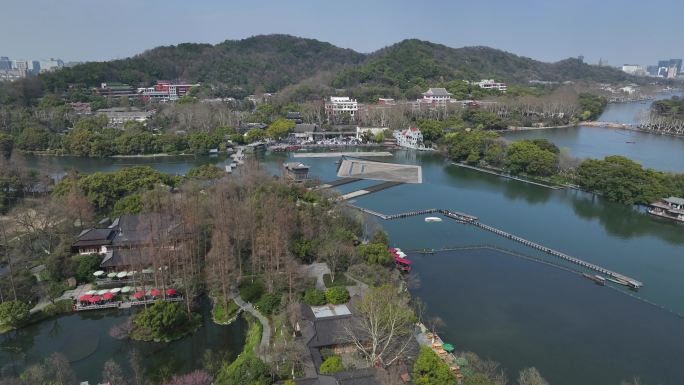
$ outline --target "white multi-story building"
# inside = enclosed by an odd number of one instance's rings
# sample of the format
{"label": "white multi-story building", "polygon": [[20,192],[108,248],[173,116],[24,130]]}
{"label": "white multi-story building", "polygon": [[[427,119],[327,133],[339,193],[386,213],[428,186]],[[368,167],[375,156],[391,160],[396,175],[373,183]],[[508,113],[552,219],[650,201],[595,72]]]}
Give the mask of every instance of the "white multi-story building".
{"label": "white multi-story building", "polygon": [[64,62],[60,59],[55,59],[51,58],[48,60],[43,60],[39,61],[40,69],[39,69],[41,73],[47,72],[51,72],[64,67]]}
{"label": "white multi-story building", "polygon": [[425,149],[423,142],[423,136],[419,128],[414,127],[412,128],[406,129],[399,131],[394,131],[394,137],[396,140],[398,146],[413,149]]}
{"label": "white multi-story building", "polygon": [[331,96],[325,103],[325,108],[326,114],[329,119],[333,119],[338,116],[347,114],[352,118],[350,119],[355,119],[356,114],[358,110],[358,104],[356,99],[351,99],[348,97],[339,97]]}
{"label": "white multi-story building", "polygon": [[631,75],[641,76],[645,76],[647,74],[646,67],[641,65],[633,64],[624,64],[622,67],[622,71]]}
{"label": "white multi-story building", "polygon": [[505,83],[497,82],[493,79],[484,79],[477,83],[476,84],[482,89],[494,89],[505,93],[507,90],[507,86]]}
{"label": "white multi-story building", "polygon": [[423,98],[421,102],[436,104],[445,104],[450,102],[452,94],[448,92],[445,88],[429,88],[427,92],[422,93]]}

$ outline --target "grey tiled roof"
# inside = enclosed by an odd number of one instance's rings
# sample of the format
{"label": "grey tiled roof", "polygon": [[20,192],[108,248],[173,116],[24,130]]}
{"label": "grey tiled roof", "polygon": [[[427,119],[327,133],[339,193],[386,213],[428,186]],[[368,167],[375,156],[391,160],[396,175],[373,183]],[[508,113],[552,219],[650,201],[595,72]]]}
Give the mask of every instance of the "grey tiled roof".
{"label": "grey tiled roof", "polygon": [[684,198],[674,197],[670,197],[663,200],[667,201],[666,202],[679,205],[684,205]]}
{"label": "grey tiled roof", "polygon": [[434,96],[445,96],[452,95],[444,88],[429,88],[427,92],[423,93],[423,95]]}

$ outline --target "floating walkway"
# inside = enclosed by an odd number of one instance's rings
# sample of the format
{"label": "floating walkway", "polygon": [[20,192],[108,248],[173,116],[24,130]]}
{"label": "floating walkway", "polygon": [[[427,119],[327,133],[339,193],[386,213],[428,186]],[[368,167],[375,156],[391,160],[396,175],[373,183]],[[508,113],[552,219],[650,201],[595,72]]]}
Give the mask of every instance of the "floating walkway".
{"label": "floating walkway", "polygon": [[643,287],[643,283],[635,279],[599,266],[531,241],[480,222],[477,217],[462,213],[443,209],[430,209],[413,211],[390,215],[379,213],[369,209],[363,208],[353,205],[348,205],[367,214],[375,216],[384,220],[391,220],[423,215],[439,213],[448,218],[453,219],[460,223],[473,225],[479,228],[493,233],[507,239],[515,241],[531,248],[535,249],[590,270],[603,274],[614,279],[618,283],[622,284],[636,290]]}

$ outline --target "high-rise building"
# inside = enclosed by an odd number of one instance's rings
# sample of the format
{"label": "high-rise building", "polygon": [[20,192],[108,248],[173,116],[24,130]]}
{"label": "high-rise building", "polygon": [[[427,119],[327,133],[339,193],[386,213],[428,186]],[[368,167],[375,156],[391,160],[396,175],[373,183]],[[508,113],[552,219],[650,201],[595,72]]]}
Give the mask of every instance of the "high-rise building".
{"label": "high-rise building", "polygon": [[30,72],[32,72],[34,74],[39,74],[41,70],[41,65],[40,61],[36,60],[33,60],[30,64]]}
{"label": "high-rise building", "polygon": [[12,68],[15,69],[27,71],[29,70],[29,62],[25,60],[13,60],[12,63]]}
{"label": "high-rise building", "polygon": [[682,72],[682,59],[670,59],[668,60],[662,60],[658,61],[658,70],[656,76],[660,77],[673,78],[678,76],[678,74]]}
{"label": "high-rise building", "polygon": [[7,57],[4,56],[0,57],[0,70],[8,70],[12,68],[12,63],[10,59]]}

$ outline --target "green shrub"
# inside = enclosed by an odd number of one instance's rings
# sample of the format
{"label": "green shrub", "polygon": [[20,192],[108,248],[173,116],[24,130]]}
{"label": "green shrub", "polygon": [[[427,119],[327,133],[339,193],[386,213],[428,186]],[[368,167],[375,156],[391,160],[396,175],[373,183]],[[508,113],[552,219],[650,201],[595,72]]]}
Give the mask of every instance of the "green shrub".
{"label": "green shrub", "polygon": [[183,305],[178,302],[167,302],[159,300],[143,311],[135,316],[134,321],[135,326],[131,334],[131,338],[139,340],[150,340],[169,341],[183,336],[192,332],[201,322],[201,315],[188,314]]}
{"label": "green shrub", "polygon": [[331,356],[326,358],[320,367],[320,374],[332,374],[340,372],[345,370],[342,360],[339,356]]}
{"label": "green shrub", "polygon": [[375,264],[388,265],[392,263],[393,259],[386,245],[382,243],[372,243],[368,244],[364,244],[359,246],[359,253],[367,262],[371,264]]}
{"label": "green shrub", "polygon": [[423,346],[413,366],[413,382],[418,385],[447,385],[451,384],[455,385],[457,382],[455,377],[451,372],[448,365],[430,348]]}
{"label": "green shrub", "polygon": [[6,301],[0,304],[0,325],[4,325],[12,328],[21,326],[28,321],[30,314],[30,307],[26,303],[19,301]]}
{"label": "green shrub", "polygon": [[226,175],[226,172],[222,169],[212,164],[206,164],[201,166],[195,167],[188,171],[187,176],[191,178],[202,179],[217,179],[222,177]]}
{"label": "green shrub", "polygon": [[281,299],[279,295],[271,293],[268,293],[261,296],[261,298],[257,301],[256,305],[257,309],[261,311],[264,315],[271,315],[280,305]]}
{"label": "green shrub", "polygon": [[92,274],[99,269],[101,261],[102,256],[95,254],[89,255],[84,255],[79,258],[78,262],[78,266],[76,271],[75,276],[78,282],[91,282],[94,278]]}
{"label": "green shrub", "polygon": [[68,299],[62,300],[56,302],[52,304],[47,305],[42,311],[45,315],[49,317],[61,314],[68,313],[72,311],[72,301]]}
{"label": "green shrub", "polygon": [[320,306],[326,304],[326,294],[324,291],[313,288],[309,288],[311,289],[307,289],[304,295],[304,299],[303,299],[305,303],[311,306]]}
{"label": "green shrub", "polygon": [[330,303],[335,305],[345,303],[349,301],[350,295],[348,291],[345,287],[341,286],[336,286],[338,287],[333,287],[327,290],[325,293],[326,300]]}
{"label": "green shrub", "polygon": [[258,281],[243,281],[240,285],[239,289],[241,298],[248,302],[255,302],[261,297],[265,289],[262,283]]}

